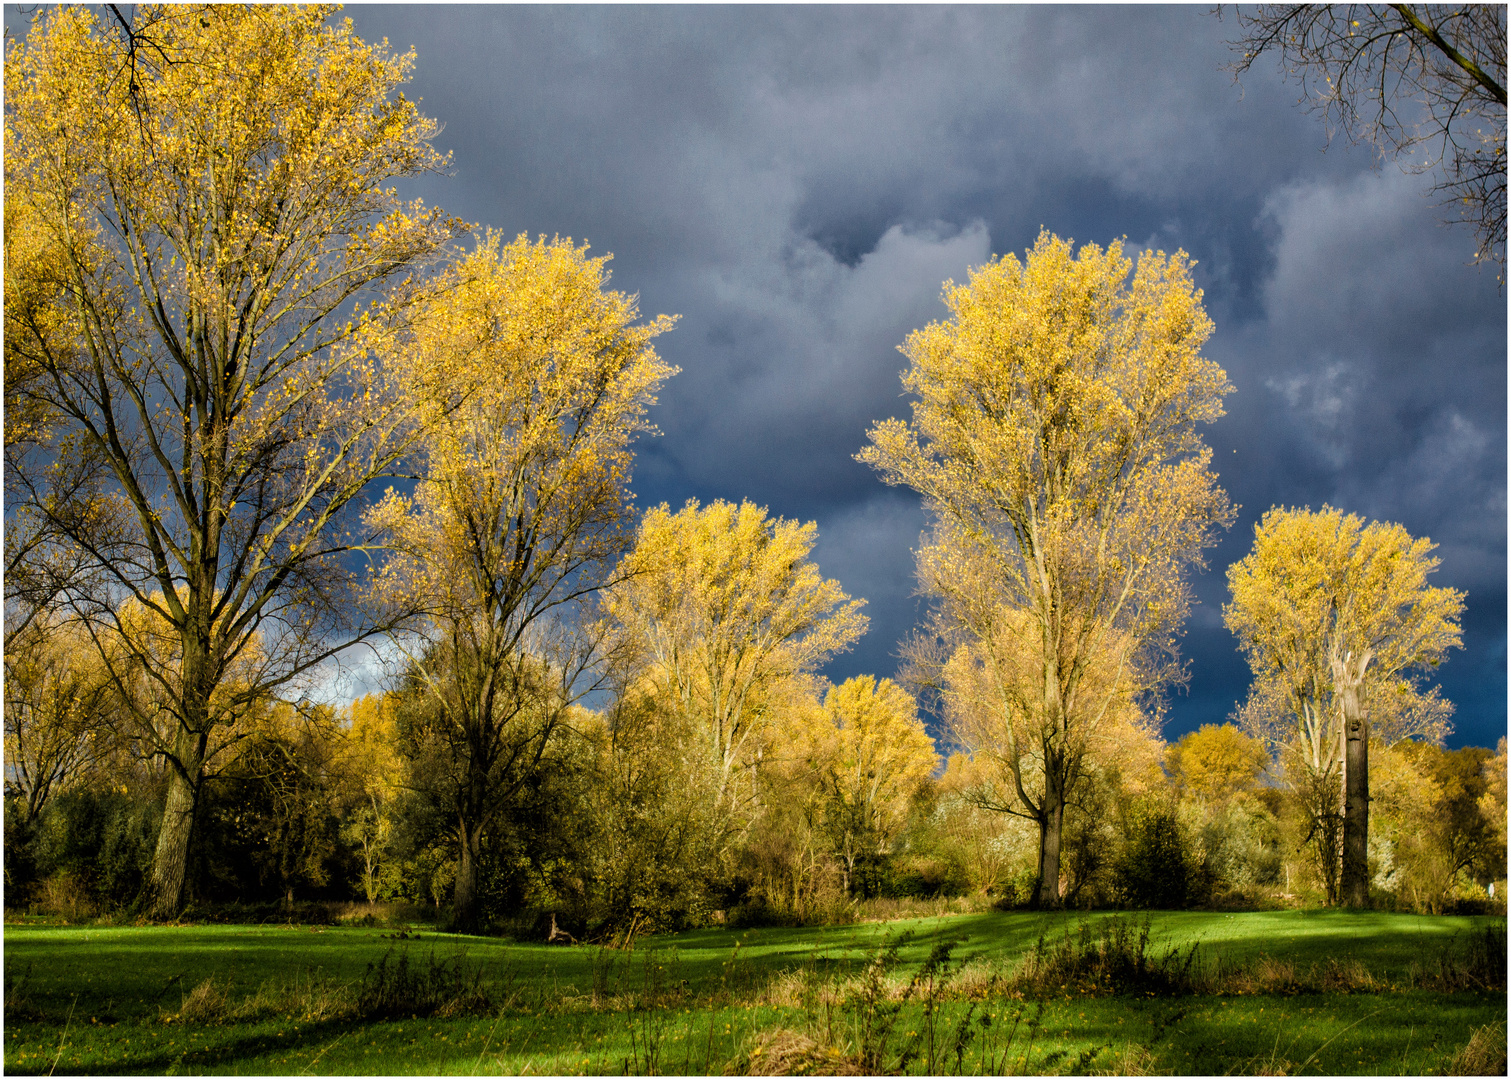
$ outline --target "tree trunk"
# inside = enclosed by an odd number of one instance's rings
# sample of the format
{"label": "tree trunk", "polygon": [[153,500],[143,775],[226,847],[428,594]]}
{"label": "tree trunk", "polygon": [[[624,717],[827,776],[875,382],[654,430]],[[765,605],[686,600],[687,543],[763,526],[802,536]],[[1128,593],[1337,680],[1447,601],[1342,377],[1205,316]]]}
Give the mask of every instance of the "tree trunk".
{"label": "tree trunk", "polygon": [[186,879],[188,855],[202,779],[201,772],[207,737],[181,728],[176,740],[175,753],[179,767],[170,771],[166,802],[153,862],[150,889],[152,918],[173,919],[182,908]]}
{"label": "tree trunk", "polygon": [[1368,725],[1359,706],[1357,692],[1352,686],[1341,693],[1345,732],[1345,783],[1341,877],[1340,890],[1342,902],[1349,907],[1369,907],[1368,836],[1369,793],[1368,766]]}
{"label": "tree trunk", "polygon": [[1046,770],[1046,785],[1041,822],[1041,840],[1039,858],[1039,875],[1032,906],[1039,909],[1053,909],[1061,906],[1059,886],[1061,842],[1064,811],[1064,793],[1055,781],[1051,770]]}
{"label": "tree trunk", "polygon": [[171,919],[177,915],[182,906],[187,866],[187,860],[198,796],[198,784],[187,780],[175,770],[170,774],[167,798],[152,866],[151,889],[151,916],[157,919]]}
{"label": "tree trunk", "polygon": [[459,829],[461,844],[454,888],[453,907],[453,930],[465,933],[474,932],[477,924],[477,902],[478,868],[480,852],[480,829],[461,822]]}

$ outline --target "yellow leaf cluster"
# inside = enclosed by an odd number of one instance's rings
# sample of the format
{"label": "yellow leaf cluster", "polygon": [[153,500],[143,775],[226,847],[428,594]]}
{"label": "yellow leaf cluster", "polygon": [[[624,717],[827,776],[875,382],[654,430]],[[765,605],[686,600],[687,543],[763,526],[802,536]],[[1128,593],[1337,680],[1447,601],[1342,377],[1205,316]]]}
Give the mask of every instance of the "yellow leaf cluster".
{"label": "yellow leaf cluster", "polygon": [[702,509],[695,499],[675,514],[664,504],[644,514],[636,543],[620,567],[621,582],[606,594],[606,609],[650,657],[661,674],[664,695],[703,729],[720,776],[719,799],[725,798],[733,771],[743,760],[753,735],[774,717],[763,700],[788,679],[813,670],[864,634],[867,619],[859,611],[864,601],[848,599],[837,581],[824,579],[808,556],[816,540],[816,524],[768,518],[765,510],[747,501],[738,506],[719,500]]}
{"label": "yellow leaf cluster", "polygon": [[[374,476],[385,474],[415,436],[411,410],[368,349],[370,323],[398,320],[416,291],[403,275],[436,257],[458,223],[398,198],[389,182],[446,164],[430,142],[439,127],[400,94],[414,57],[362,42],[330,6],[141,5],[131,10],[129,32],[105,9],[58,7],[45,10],[5,55],[6,332],[7,406],[18,406],[16,432],[46,444],[23,462],[37,496],[31,506],[104,585],[89,599],[117,623],[115,642],[155,684],[122,700],[153,731],[165,709],[186,727],[174,751],[186,778],[200,775],[196,741],[256,697],[248,679],[275,686],[330,651],[310,612],[337,588],[335,518]],[[130,595],[164,621],[152,627],[122,604]],[[284,626],[278,645],[261,653],[263,631]],[[84,468],[100,491],[63,482]]]}
{"label": "yellow leaf cluster", "polygon": [[1178,789],[1210,804],[1220,804],[1257,787],[1261,775],[1270,761],[1263,743],[1231,724],[1213,725],[1209,724],[1185,735],[1167,750],[1166,765]]}
{"label": "yellow leaf cluster", "polygon": [[44,613],[6,642],[4,692],[4,746],[7,813],[16,813],[24,821],[34,820],[50,797],[82,782],[111,740],[110,722],[114,709],[109,678],[83,626]]}
{"label": "yellow leaf cluster", "polygon": [[933,744],[917,714],[917,704],[909,693],[889,679],[876,680],[873,676],[858,676],[828,690],[822,708],[790,727],[783,751],[798,761],[817,785],[823,798],[834,803],[855,830],[876,839],[882,851],[904,822],[911,797],[941,763]]}
{"label": "yellow leaf cluster", "polygon": [[1451,707],[1435,693],[1418,691],[1411,675],[1440,663],[1448,649],[1460,646],[1464,593],[1426,584],[1439,562],[1428,538],[1413,538],[1398,524],[1372,522],[1324,505],[1322,510],[1273,508],[1256,524],[1253,550],[1227,571],[1231,598],[1223,615],[1254,670],[1255,683],[1242,714],[1247,727],[1273,747],[1296,753],[1306,770],[1321,777],[1341,767],[1340,678],[1358,679],[1362,705],[1368,710],[1373,736],[1388,744],[1412,737],[1441,742]]}
{"label": "yellow leaf cluster", "polygon": [[457,625],[479,618],[516,638],[522,623],[563,598],[555,594],[567,579],[585,572],[603,576],[623,549],[634,438],[653,431],[646,415],[661,384],[677,370],[661,360],[649,342],[675,322],[665,315],[638,327],[634,299],[607,288],[606,257],[593,258],[569,240],[533,241],[522,235],[506,245],[492,232],[442,277],[410,324],[389,339],[391,364],[409,399],[419,403],[424,432],[425,476],[409,498],[392,492],[367,515],[370,525],[388,534],[394,553],[377,584],[378,591]]}

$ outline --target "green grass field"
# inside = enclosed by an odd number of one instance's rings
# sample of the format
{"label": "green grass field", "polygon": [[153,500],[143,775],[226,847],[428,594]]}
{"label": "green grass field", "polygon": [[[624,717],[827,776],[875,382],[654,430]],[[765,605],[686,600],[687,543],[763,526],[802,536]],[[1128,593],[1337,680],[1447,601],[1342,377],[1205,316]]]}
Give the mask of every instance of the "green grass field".
{"label": "green grass field", "polygon": [[[1461,978],[1449,990],[1438,974],[1462,968],[1470,949],[1497,920],[1323,911],[1255,913],[1155,913],[1150,921],[1149,955],[1180,951],[1176,964],[1203,976],[1196,993],[1107,992],[1082,978],[1024,988],[1009,981],[1041,936],[1051,943],[1109,916],[998,913],[812,929],[712,930],[636,941],[633,950],[527,944],[420,931],[402,940],[381,928],[200,926],[132,927],[5,926],[5,1070],[10,1073],[115,1073],[397,1074],[418,1073],[716,1073],[790,1067],[837,1071],[861,1059],[913,1072],[1442,1073],[1480,1027],[1505,1020],[1507,994]],[[412,979],[443,964],[448,990],[472,995],[437,1015],[407,1015],[406,997],[373,997],[378,965],[392,977],[401,956]],[[953,942],[952,956],[927,983],[909,984],[941,942]],[[893,966],[872,963],[889,943],[898,944]],[[867,969],[878,979],[867,999]]]}

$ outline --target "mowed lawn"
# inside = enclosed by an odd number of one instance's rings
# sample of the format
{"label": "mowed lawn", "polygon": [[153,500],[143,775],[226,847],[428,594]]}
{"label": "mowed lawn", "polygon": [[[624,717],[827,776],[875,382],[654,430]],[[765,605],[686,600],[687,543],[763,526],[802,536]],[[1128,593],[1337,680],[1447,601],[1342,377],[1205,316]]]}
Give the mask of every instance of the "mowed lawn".
{"label": "mowed lawn", "polygon": [[[207,926],[127,928],[6,925],[4,960],[6,986],[5,1069],[12,1073],[648,1073],[715,1073],[749,1069],[763,1033],[842,1028],[847,1015],[801,994],[802,983],[860,974],[885,944],[903,939],[894,973],[907,977],[940,941],[955,942],[953,959],[971,969],[1011,970],[1042,936],[1050,941],[1109,915],[991,913],[842,927],[698,932],[639,940],[633,950],[550,946],[436,933],[422,928],[404,940],[381,928]],[[897,1017],[894,1045],[917,1040],[931,1019],[936,1035],[931,1057],[920,1051],[910,1070],[965,1073],[1087,1071],[1381,1073],[1438,1073],[1477,1027],[1505,1020],[1505,992],[1404,990],[1414,970],[1432,972],[1496,920],[1326,911],[1255,913],[1170,912],[1151,916],[1151,952],[1197,947],[1197,963],[1233,971],[1268,961],[1305,968],[1356,963],[1376,977],[1371,992],[1201,995],[1170,998],[1047,993],[1042,1001],[1020,1001],[989,992],[983,1000],[946,999],[929,1018],[915,1000]],[[358,988],[374,965],[404,956],[412,968],[457,958],[493,1004],[475,1015],[358,1021],[310,1008],[326,991]],[[225,997],[229,1010],[219,1022],[187,1023],[175,1017],[190,992],[208,977]],[[236,1014],[236,1005],[260,994],[265,1007]]]}

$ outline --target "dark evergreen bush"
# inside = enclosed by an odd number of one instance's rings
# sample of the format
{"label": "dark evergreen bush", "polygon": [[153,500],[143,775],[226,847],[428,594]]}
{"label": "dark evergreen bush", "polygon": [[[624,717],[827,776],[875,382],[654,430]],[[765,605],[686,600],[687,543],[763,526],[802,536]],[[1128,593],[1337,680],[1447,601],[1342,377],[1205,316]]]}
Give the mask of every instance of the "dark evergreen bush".
{"label": "dark evergreen bush", "polygon": [[1117,894],[1122,903],[1132,907],[1165,909],[1182,908],[1188,903],[1194,868],[1190,847],[1173,808],[1167,804],[1139,802],[1128,811],[1123,849],[1115,869]]}

